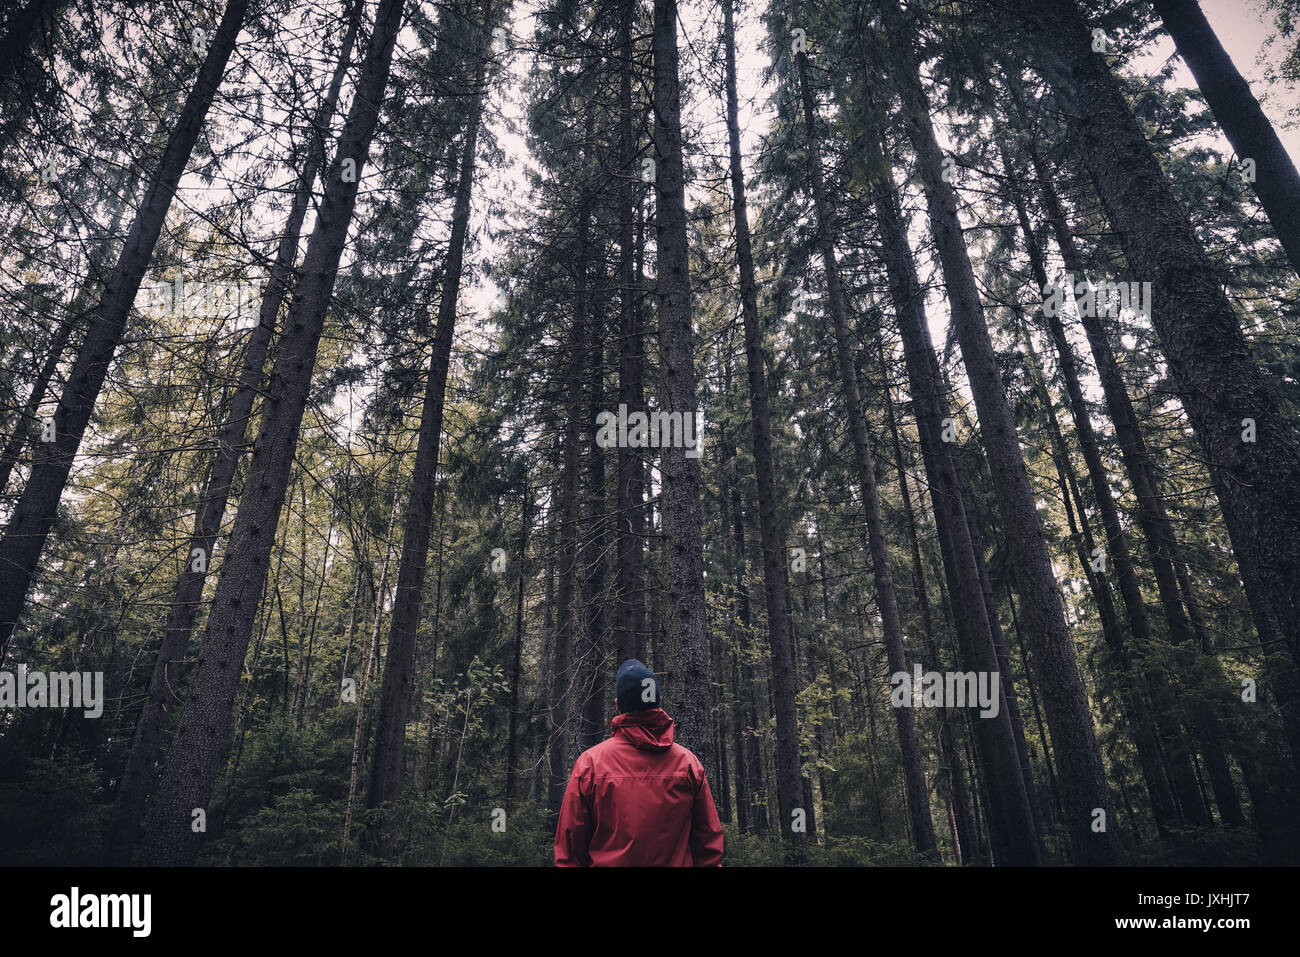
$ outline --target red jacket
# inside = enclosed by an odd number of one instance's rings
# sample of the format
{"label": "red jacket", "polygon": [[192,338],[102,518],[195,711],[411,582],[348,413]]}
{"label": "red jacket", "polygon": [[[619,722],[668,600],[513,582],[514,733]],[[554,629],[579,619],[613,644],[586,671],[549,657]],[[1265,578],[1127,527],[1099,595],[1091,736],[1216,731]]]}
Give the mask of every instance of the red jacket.
{"label": "red jacket", "polygon": [[723,832],[701,761],[689,750],[674,742],[674,720],[659,707],[640,712],[617,714],[611,722],[612,737],[582,753],[576,760],[560,811],[554,847],[556,866],[720,866],[723,852]]}

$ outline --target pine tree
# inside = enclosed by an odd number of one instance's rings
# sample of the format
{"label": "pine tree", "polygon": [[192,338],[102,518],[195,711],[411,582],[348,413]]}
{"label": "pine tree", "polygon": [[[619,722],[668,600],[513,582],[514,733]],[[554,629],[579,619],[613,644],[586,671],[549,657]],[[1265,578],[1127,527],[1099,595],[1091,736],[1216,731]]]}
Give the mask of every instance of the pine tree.
{"label": "pine tree", "polygon": [[[201,843],[193,811],[206,809],[215,782],[260,595],[264,586],[279,513],[284,500],[328,304],[357,198],[359,179],[377,123],[403,9],[403,0],[383,0],[378,8],[351,109],[326,174],[326,189],[308,245],[268,389],[271,398],[264,413],[237,515],[178,732],[165,759],[143,851],[143,860],[152,865],[194,863]],[[344,176],[345,161],[354,175]]]}
{"label": "pine tree", "polygon": [[98,306],[89,318],[86,333],[53,419],[53,436],[41,448],[0,544],[0,656],[6,647],[20,618],[46,539],[54,523],[59,502],[99,394],[126,328],[127,318],[149,263],[174,195],[219,86],[249,6],[249,0],[230,0],[206,52],[201,66],[154,170],[151,180]]}

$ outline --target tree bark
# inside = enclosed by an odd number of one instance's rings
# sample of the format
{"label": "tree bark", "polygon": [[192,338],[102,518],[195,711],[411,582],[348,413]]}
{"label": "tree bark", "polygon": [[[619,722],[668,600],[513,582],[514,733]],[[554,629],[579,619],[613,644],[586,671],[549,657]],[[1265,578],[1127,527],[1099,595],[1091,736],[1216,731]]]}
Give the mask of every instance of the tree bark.
{"label": "tree bark", "polygon": [[[1020,551],[1021,618],[1038,647],[1034,656],[1057,757],[1071,845],[1078,863],[1102,865],[1119,863],[1120,851],[1113,827],[1114,815],[1086,693],[1078,670],[1074,646],[1065,623],[1051,561],[1035,505],[1034,494],[1019,446],[1014,417],[1003,387],[959,218],[955,191],[942,175],[943,155],[935,137],[914,54],[905,44],[894,49],[906,131],[916,152],[932,228],[949,293],[953,321],[979,417],[982,439],[988,455],[1004,526]],[[893,37],[910,37],[896,0],[882,0],[885,28]],[[1104,829],[1092,829],[1105,813]]]}
{"label": "tree bark", "polygon": [[[1060,317],[1040,310],[1054,345],[1067,394],[1076,436],[1083,455],[1095,502],[1106,538],[1106,551],[1113,565],[1134,642],[1142,653],[1151,646],[1152,632],[1127,540],[1083,394],[1077,361]],[[1204,827],[1210,823],[1208,811],[1201,799],[1187,741],[1177,727],[1166,727],[1163,734],[1184,824]],[[1034,278],[1040,289],[1048,286],[1048,280],[1044,260],[1021,196],[1013,192],[1018,220]],[[1167,709],[1173,705],[1174,692],[1158,667],[1147,674],[1148,682],[1155,697]],[[1123,667],[1129,667],[1129,653],[1119,635],[1123,657],[1120,662]],[[1083,567],[1091,569],[1091,555]]]}
{"label": "tree bark", "polygon": [[[1151,459],[1102,318],[1085,309],[1079,318],[1090,346],[1125,467],[1138,503],[1137,521],[1143,532],[1170,638],[1183,654],[1194,654],[1201,644],[1183,601],[1188,582],[1180,582],[1181,549],[1164,506]],[[1222,725],[1211,707],[1193,691],[1193,698],[1185,704],[1209,765],[1215,797],[1224,820],[1234,823],[1244,822],[1224,751]],[[1068,271],[1085,279],[1084,262],[1065,218],[1064,209],[1036,148],[1031,143],[1028,148],[1049,220]],[[1208,809],[1198,797],[1199,789],[1187,745],[1174,740],[1168,743],[1175,779],[1187,823],[1204,826],[1211,823]],[[1175,694],[1158,671],[1152,673],[1152,689],[1158,702],[1172,702]],[[1050,317],[1053,338],[1058,340],[1058,351],[1065,334],[1058,317]],[[1036,274],[1046,277],[1045,270],[1039,267]],[[1213,661],[1209,669],[1222,672]],[[1135,627],[1135,638],[1144,643]]]}
{"label": "tree bark", "polygon": [[[137,722],[131,749],[116,798],[105,851],[109,864],[129,864],[154,780],[167,719],[173,703],[180,700],[181,665],[187,653],[207,576],[206,566],[212,559],[238,464],[244,450],[247,427],[263,378],[266,359],[284,298],[291,283],[304,219],[311,202],[316,179],[325,160],[323,142],[310,144],[308,158],[301,171],[290,212],[260,305],[258,323],[250,335],[227,417],[216,439],[216,447],[196,513],[194,530],[186,547],[145,702]],[[335,73],[312,124],[311,137],[319,137],[334,115],[357,31],[360,6],[354,2]],[[194,571],[193,557],[197,551],[204,557],[204,571]]]}
{"label": "tree bark", "polygon": [[156,865],[192,865],[202,839],[191,827],[193,809],[206,808],[219,766],[235,696],[289,478],[325,318],[357,197],[359,183],[342,178],[344,158],[356,160],[358,181],[373,136],[385,90],[404,0],[382,0],[375,16],[373,32],[352,105],[327,176],[326,190],[306,253],[268,391],[268,399],[230,541],[180,728],[167,756],[145,848],[144,861]]}
{"label": "tree bark", "polygon": [[[668,412],[695,419],[698,409],[696,394],[681,119],[680,89],[676,32],[677,0],[655,0],[653,44],[657,278]],[[681,442],[662,450],[664,523],[671,594],[670,625],[678,646],[676,665],[682,673],[682,697],[675,709],[678,739],[695,753],[706,768],[713,764],[709,719],[712,706],[708,646],[705,634],[705,608],[698,458],[689,457]]]}
{"label": "tree bark", "polygon": [[1294,272],[1300,275],[1300,174],[1246,81],[1222,46],[1196,0],[1151,0],[1174,42],[1179,54],[1191,71],[1215,118],[1234,150],[1239,161],[1254,160],[1254,178],[1248,178],[1275,231]]}
{"label": "tree bark", "polygon": [[[1152,283],[1151,320],[1198,440],[1215,479],[1216,491],[1238,555],[1254,568],[1252,577],[1262,586],[1293,660],[1300,660],[1300,444],[1294,426],[1270,395],[1271,382],[1253,357],[1239,321],[1208,258],[1103,59],[1091,50],[1085,25],[1071,0],[1015,0],[1011,7],[1022,14],[1038,55],[1034,58],[1073,117],[1073,129],[1084,137],[1081,155],[1136,278]],[[1254,441],[1242,440],[1247,418],[1255,425]]]}
{"label": "tree bark", "polygon": [[[588,449],[584,471],[581,542],[579,563],[581,580],[581,658],[578,670],[581,695],[578,728],[579,750],[593,747],[605,738],[604,703],[609,681],[616,670],[608,667],[609,648],[605,637],[607,629],[603,603],[607,510],[606,506],[604,450],[597,445],[595,428],[584,434]],[[587,422],[594,424],[604,408],[604,340],[605,326],[599,301],[591,292],[604,286],[603,269],[587,291],[592,303],[587,308]]]}
{"label": "tree bark", "polygon": [[[399,798],[404,768],[404,752],[413,660],[425,580],[447,380],[468,229],[475,164],[475,152],[482,111],[484,68],[479,66],[462,150],[432,353],[422,406],[412,485],[404,520],[403,541],[381,693],[375,748],[367,792],[367,808],[375,808]],[[485,37],[491,21],[490,4],[482,28]],[[487,48],[487,41],[479,40],[480,56]]]}
{"label": "tree bark", "polygon": [[[944,420],[950,421],[938,363],[930,340],[921,289],[888,163],[885,159],[865,77],[870,75],[864,67],[864,134],[862,142],[894,310],[904,349],[913,407],[949,588],[947,606],[952,616],[962,657],[969,669],[1001,673],[966,512],[965,482],[950,444],[941,441]],[[995,863],[1010,865],[1040,864],[1040,851],[1009,712],[1001,707],[996,717],[972,719],[973,737],[989,794],[985,807]],[[971,856],[978,854],[977,848],[967,847]],[[972,797],[979,798],[977,783]]]}
{"label": "tree bark", "polygon": [[[926,578],[916,530],[915,517],[890,386],[886,380],[884,393],[887,422],[891,437],[896,471],[904,513],[904,535],[911,556],[913,583],[926,651],[936,668],[940,667],[941,661],[926,584]],[[949,798],[948,807],[957,864],[962,864],[963,847],[968,854],[973,846],[973,829],[964,766],[956,745],[947,709],[940,709],[938,715],[940,745]],[[886,368],[882,343],[880,353],[881,368]]]}
{"label": "tree bark", "polygon": [[[859,486],[888,663],[892,674],[909,674],[881,512],[871,445],[850,344],[847,314],[833,241],[834,227],[825,194],[814,103],[808,79],[806,53],[796,54],[808,146],[808,166],[814,202],[818,244],[823,267],[842,392],[853,444],[856,478]],[[937,850],[926,783],[912,706],[894,707],[894,711],[902,754],[908,807],[914,842],[921,855],[937,859]]]}
{"label": "tree bark", "polygon": [[[619,147],[623,165],[619,191],[619,401],[631,411],[646,412],[642,382],[644,359],[641,308],[642,288],[634,271],[637,252],[636,225],[636,144],[633,134],[633,26],[640,6],[631,0],[622,0],[620,8],[619,41],[621,59],[619,105]],[[621,659],[645,659],[645,573],[644,569],[645,489],[643,454],[622,444],[618,449],[617,488],[618,533],[616,579],[618,598],[617,640]]]}
{"label": "tree bark", "polygon": [[730,179],[740,287],[754,459],[758,494],[760,534],[771,661],[777,702],[777,736],[778,792],[783,835],[794,842],[806,841],[807,835],[789,830],[792,809],[802,805],[802,777],[795,692],[793,630],[786,570],[787,552],[783,527],[777,512],[777,495],[771,437],[769,397],[757,303],[757,293],[739,134],[739,116],[736,73],[733,1],[724,0],[724,34]]}
{"label": "tree bark", "polygon": [[552,814],[558,813],[567,783],[570,721],[575,695],[575,670],[571,661],[578,616],[575,607],[577,576],[580,557],[579,540],[579,499],[583,421],[582,380],[587,344],[586,328],[589,208],[587,200],[583,196],[577,229],[577,252],[575,266],[574,318],[570,336],[563,447],[559,561],[559,586],[557,591],[550,718],[550,744],[547,807]]}
{"label": "tree bark", "polygon": [[522,679],[522,658],[524,603],[531,494],[525,478],[521,509],[521,523],[519,545],[519,562],[514,645],[511,672],[506,760],[505,797],[508,806],[513,806],[518,774],[518,726],[520,687]]}
{"label": "tree bark", "polygon": [[346,864],[350,850],[349,839],[351,830],[366,737],[364,733],[371,682],[375,662],[379,655],[384,611],[392,559],[392,534],[397,512],[397,491],[396,486],[389,508],[389,520],[383,541],[384,557],[378,587],[374,582],[373,569],[368,572],[374,606],[374,620],[357,691],[356,711],[350,762],[349,786],[342,843],[342,862]]}
{"label": "tree bark", "polygon": [[[1170,827],[1178,827],[1184,823],[1165,771],[1155,722],[1144,691],[1149,683],[1134,668],[1107,580],[1093,569],[1094,537],[1087,522],[1082,498],[1054,406],[1046,386],[1046,379],[1028,330],[1021,330],[1031,384],[1046,417],[1061,494],[1072,539],[1076,544],[1077,556],[1096,602],[1104,639],[1112,654],[1119,674],[1119,694],[1130,727],[1156,825],[1162,834]],[[1076,514],[1072,501],[1077,504],[1079,521]]]}
{"label": "tree bark", "polygon": [[152,180],[133,221],[114,270],[106,282],[103,297],[89,319],[87,332],[54,415],[55,441],[40,444],[24,492],[15,507],[0,545],[0,660],[18,622],[47,537],[55,521],[58,506],[77,453],[126,326],[128,315],[147,269],[173,197],[221,81],[245,17],[250,0],[229,0],[195,81],[176,120]]}

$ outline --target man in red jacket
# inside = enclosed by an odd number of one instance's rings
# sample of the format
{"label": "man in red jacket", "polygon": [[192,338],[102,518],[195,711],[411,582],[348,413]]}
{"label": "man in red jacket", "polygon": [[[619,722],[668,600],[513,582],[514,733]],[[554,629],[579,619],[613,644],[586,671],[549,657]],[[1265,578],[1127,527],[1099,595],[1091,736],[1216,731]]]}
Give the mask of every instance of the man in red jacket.
{"label": "man in red jacket", "polygon": [[617,669],[616,691],[619,713],[611,720],[612,736],[584,752],[576,760],[561,807],[554,846],[556,866],[720,866],[723,853],[723,832],[701,761],[688,749],[674,742],[674,721],[660,706],[659,681],[641,662],[630,658]]}

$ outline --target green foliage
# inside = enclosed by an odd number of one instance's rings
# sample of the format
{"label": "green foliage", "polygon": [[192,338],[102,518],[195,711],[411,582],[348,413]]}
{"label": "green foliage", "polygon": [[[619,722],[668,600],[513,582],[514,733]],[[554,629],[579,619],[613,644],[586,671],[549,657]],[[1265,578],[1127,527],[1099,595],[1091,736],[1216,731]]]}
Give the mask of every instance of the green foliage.
{"label": "green foliage", "polygon": [[109,808],[95,799],[100,789],[100,775],[93,763],[67,752],[54,759],[34,758],[28,764],[25,772],[19,780],[0,784],[0,865],[84,865],[96,863],[102,833],[107,824]]}
{"label": "green foliage", "polygon": [[316,794],[305,788],[294,787],[286,794],[274,798],[272,804],[260,808],[239,822],[239,826],[210,845],[201,862],[225,865],[316,866],[340,863],[345,806],[340,802],[321,802]]}
{"label": "green foliage", "polygon": [[773,867],[795,865],[812,866],[923,866],[928,865],[907,841],[885,841],[859,836],[829,836],[821,843],[810,843],[802,858],[774,831],[758,835],[741,833],[736,825],[724,825],[724,867]]}
{"label": "green foliage", "polygon": [[549,866],[553,865],[554,827],[541,806],[529,803],[506,812],[504,832],[492,831],[493,809],[482,808],[472,816],[464,816],[444,831],[438,862],[448,866]]}

